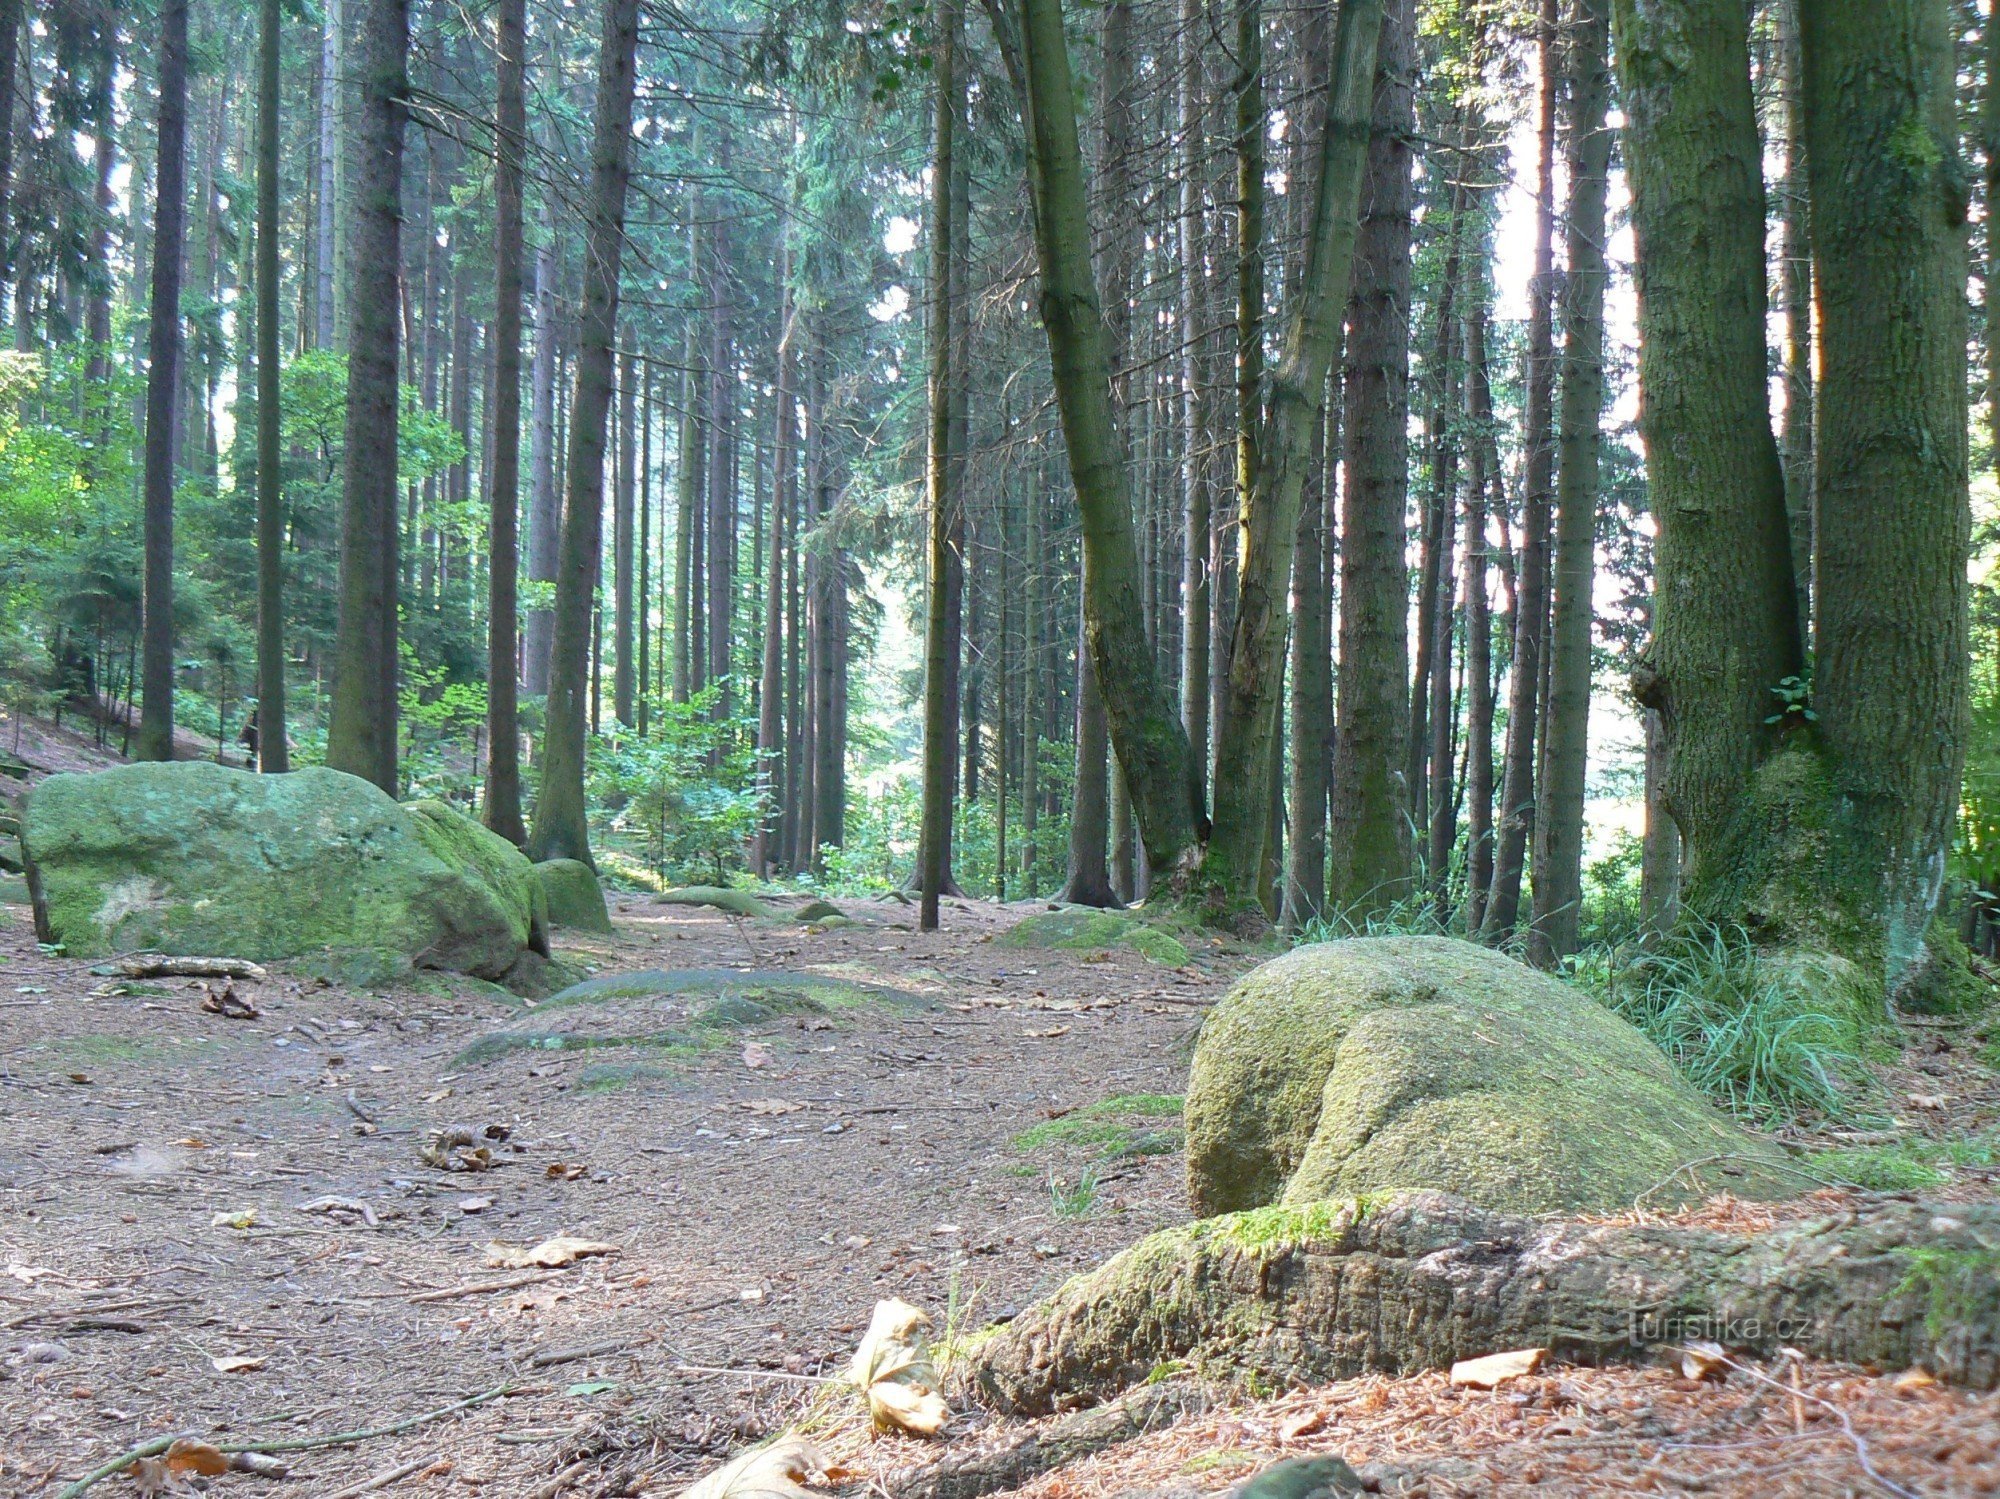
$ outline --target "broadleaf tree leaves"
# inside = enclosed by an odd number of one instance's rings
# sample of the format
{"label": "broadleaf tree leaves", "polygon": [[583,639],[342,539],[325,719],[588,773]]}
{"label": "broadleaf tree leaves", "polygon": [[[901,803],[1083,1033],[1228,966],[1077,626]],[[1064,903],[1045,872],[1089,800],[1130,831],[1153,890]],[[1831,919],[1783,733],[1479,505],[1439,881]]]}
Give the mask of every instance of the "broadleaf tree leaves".
{"label": "broadleaf tree leaves", "polygon": [[924,1311],[893,1297],[877,1303],[868,1328],[850,1363],[849,1377],[867,1396],[873,1425],[878,1432],[901,1431],[927,1436],[937,1434],[949,1420],[950,1412],[937,1388],[938,1378],[921,1331],[930,1321]]}
{"label": "broadleaf tree leaves", "polygon": [[814,1492],[808,1485],[839,1483],[854,1475],[832,1463],[815,1445],[803,1439],[789,1437],[744,1454],[684,1491],[681,1499],[799,1499]]}
{"label": "broadleaf tree leaves", "polygon": [[594,1241],[567,1235],[557,1235],[528,1249],[496,1241],[488,1242],[485,1252],[486,1264],[494,1269],[564,1268],[582,1258],[616,1255],[621,1252],[620,1246],[608,1242]]}

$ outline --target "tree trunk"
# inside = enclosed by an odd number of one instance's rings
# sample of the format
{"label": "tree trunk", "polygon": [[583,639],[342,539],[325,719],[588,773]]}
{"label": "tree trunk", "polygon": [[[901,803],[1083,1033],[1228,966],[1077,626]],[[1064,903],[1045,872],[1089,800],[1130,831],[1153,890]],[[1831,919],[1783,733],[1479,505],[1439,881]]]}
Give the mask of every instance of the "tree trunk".
{"label": "tree trunk", "polygon": [[1966,415],[1966,184],[1957,146],[1953,9],[1947,0],[1823,0],[1802,10],[1808,168],[1821,343],[1813,489],[1818,501],[1814,701],[1820,746],[1830,763],[1840,854],[1827,897],[1867,929],[1858,946],[1875,957],[1891,1001],[1909,992],[1931,972],[1927,934],[1940,897],[1955,818],[1968,722],[1968,463]]}
{"label": "tree trunk", "polygon": [[1125,769],[1150,866],[1160,877],[1182,868],[1194,853],[1203,818],[1186,735],[1145,638],[1133,514],[1111,390],[1112,371],[1104,322],[1091,268],[1091,241],[1072,81],[1060,0],[1022,0],[1024,112],[1028,128],[1030,185],[1041,274],[1040,298],[1072,478],[1083,523],[1085,634],[1106,707],[1110,736]]}
{"label": "tree trunk", "polygon": [[1727,917],[1730,898],[1707,892],[1733,883],[1726,840],[1744,804],[1754,770],[1775,743],[1773,687],[1802,668],[1782,473],[1768,418],[1764,191],[1750,77],[1746,14],[1733,0],[1694,0],[1643,8],[1634,0],[1619,0],[1614,8],[1637,263],[1640,328],[1641,427],[1658,530],[1653,634],[1633,678],[1639,701],[1660,714],[1665,760],[1659,792],[1683,839],[1689,903]]}
{"label": "tree trunk", "polygon": [[[1779,102],[1784,166],[1779,183],[1780,259],[1778,282],[1784,325],[1783,374],[1785,405],[1780,441],[1793,576],[1801,634],[1809,638],[1814,521],[1813,480],[1813,339],[1812,272],[1805,156],[1805,106],[1799,11],[1802,0],[1777,0],[1774,10],[1777,33]],[[1989,56],[2000,56],[2000,27],[1987,26]],[[1988,88],[1988,107],[2000,121],[2000,89]],[[2000,359],[2000,344],[1989,338],[1989,360]],[[2000,168],[1989,147],[1989,181]]]}
{"label": "tree trunk", "polygon": [[173,759],[175,662],[174,649],[174,418],[181,346],[180,302],[185,214],[185,154],[189,0],[163,0],[159,21],[157,193],[154,226],[144,467],[143,692],[136,759],[160,761]]}
{"label": "tree trunk", "polygon": [[676,472],[675,583],[672,695],[676,703],[687,703],[694,689],[694,664],[698,653],[693,633],[701,618],[694,602],[696,564],[694,551],[699,501],[698,479],[701,450],[695,404],[698,379],[695,330],[690,318],[682,372]]}
{"label": "tree trunk", "polygon": [[1412,87],[1415,62],[1414,13],[1408,0],[1396,0],[1384,11],[1355,288],[1349,315],[1341,565],[1339,718],[1332,800],[1330,905],[1363,914],[1391,906],[1407,893],[1412,870],[1409,790],[1400,774],[1409,733],[1408,592],[1403,540],[1407,487],[1407,389],[1412,193]]}
{"label": "tree trunk", "polygon": [[342,502],[341,597],[333,698],[327,744],[327,765],[371,780],[392,796],[399,794],[397,661],[399,516],[397,503],[398,313],[403,136],[407,107],[408,0],[367,0],[359,41],[362,60],[348,254],[351,278],[346,299],[346,344],[349,361]]}
{"label": "tree trunk", "polygon": [[929,306],[926,319],[928,353],[927,554],[926,645],[922,763],[922,816],[918,868],[920,930],[936,930],[947,875],[952,829],[951,767],[956,754],[952,673],[949,668],[952,632],[951,537],[955,510],[964,502],[958,488],[961,472],[953,451],[952,394],[956,377],[953,338],[954,139],[959,106],[956,64],[961,16],[955,0],[936,0],[933,79],[934,103]]}
{"label": "tree trunk", "polygon": [[[12,190],[15,158],[14,120],[21,27],[24,0],[0,0],[0,281],[13,275],[13,212],[15,200]],[[142,176],[136,169],[132,175],[135,195],[140,195]]]}
{"label": "tree trunk", "polygon": [[315,348],[330,350],[336,347],[338,321],[336,307],[338,244],[338,206],[341,172],[342,102],[349,84],[345,71],[344,0],[325,0],[321,58],[322,85],[317,138],[317,211],[315,229],[315,265],[317,286],[315,300]]}
{"label": "tree trunk", "polygon": [[569,434],[565,515],[561,539],[545,741],[530,854],[536,859],[569,858],[591,863],[584,786],[586,744],[585,693],[589,671],[591,606],[599,573],[606,422],[611,395],[635,85],[639,0],[605,0],[586,217],[585,280]]}
{"label": "tree trunk", "polygon": [[772,477],[771,538],[760,671],[758,740],[759,780],[763,802],[754,843],[752,865],[759,878],[767,878],[772,870],[774,843],[779,860],[791,857],[782,833],[788,756],[785,727],[788,722],[784,659],[787,577],[797,540],[788,531],[796,499],[796,406],[794,385],[796,312],[791,295],[791,218],[788,180],[786,210],[781,218],[776,282],[780,334],[776,355],[776,382]]}
{"label": "tree trunk", "polygon": [[1076,904],[1101,908],[1122,905],[1110,879],[1108,830],[1110,782],[1107,761],[1108,736],[1106,715],[1080,622],[1078,641],[1077,697],[1075,732],[1075,772],[1069,836],[1067,877],[1061,899]]}
{"label": "tree trunk", "polygon": [[526,135],[525,74],[525,0],[500,0],[497,21],[497,100],[495,138],[495,305],[493,329],[492,444],[489,485],[490,541],[488,611],[488,758],[484,815],[487,827],[518,847],[527,842],[521,806],[517,696],[517,611],[522,283],[524,250],[523,169]]}
{"label": "tree trunk", "polygon": [[[537,249],[533,321],[535,345],[531,375],[531,430],[533,466],[528,533],[528,577],[531,584],[555,585],[561,516],[556,480],[555,422],[556,366],[554,199],[549,194],[542,207],[542,240]],[[549,658],[553,626],[553,611],[539,597],[525,614],[524,689],[531,696],[546,696],[549,689]]]}
{"label": "tree trunk", "polygon": [[1480,933],[1487,942],[1500,943],[1510,939],[1519,916],[1521,884],[1535,819],[1540,691],[1549,606],[1549,521],[1553,457],[1552,417],[1554,370],[1552,317],[1554,212],[1554,155],[1557,104],[1556,0],[1541,0],[1538,28],[1536,235],[1527,349],[1521,555],[1514,603],[1507,728],[1494,873]]}
{"label": "tree trunk", "polygon": [[1567,158],[1569,193],[1565,222],[1567,272],[1562,293],[1563,346],[1559,468],[1550,647],[1550,687],[1546,770],[1537,817],[1532,918],[1528,946],[1531,960],[1550,968],[1578,947],[1582,897],[1581,874],[1593,644],[1596,527],[1599,486],[1600,421],[1604,403],[1605,212],[1612,137],[1605,123],[1609,99],[1608,0],[1573,0],[1565,24],[1568,53],[1569,132]]}
{"label": "tree trunk", "polygon": [[1473,268],[1465,333],[1470,436],[1468,485],[1464,540],[1466,580],[1465,712],[1466,896],[1464,929],[1469,935],[1480,932],[1493,873],[1494,851],[1492,822],[1494,779],[1493,742],[1494,693],[1489,585],[1488,504],[1494,468],[1489,459],[1493,418],[1487,348],[1487,323],[1489,311],[1488,245],[1481,243]]}
{"label": "tree trunk", "polygon": [[1180,406],[1184,505],[1183,566],[1184,647],[1182,656],[1181,711],[1190,749],[1197,802],[1205,801],[1210,697],[1212,459],[1209,452],[1205,349],[1207,313],[1206,274],[1203,264],[1202,197],[1199,174],[1203,151],[1202,64],[1199,43],[1203,16],[1200,0],[1180,0],[1177,67],[1179,208],[1177,238],[1179,303],[1177,325],[1182,341],[1180,365]]}
{"label": "tree trunk", "polygon": [[265,773],[282,773],[289,770],[283,603],[283,562],[285,523],[282,490],[280,331],[280,66],[282,19],[280,0],[260,0],[259,101],[257,156],[256,315],[258,613],[257,617],[257,760]]}
{"label": "tree trunk", "polygon": [[1662,788],[1666,749],[1658,712],[1641,709],[1644,734],[1644,783],[1646,819],[1641,857],[1641,910],[1647,930],[1658,936],[1671,931],[1678,917],[1681,867],[1680,835],[1665,804]]}
{"label": "tree trunk", "polygon": [[615,471],[613,503],[614,712],[618,723],[629,728],[635,724],[636,644],[636,552],[637,364],[629,350],[620,363],[618,383],[618,460]]}
{"label": "tree trunk", "polygon": [[1012,1414],[1040,1414],[1110,1396],[1170,1364],[1229,1370],[1235,1379],[1277,1389],[1378,1373],[1403,1376],[1505,1348],[1545,1347],[1554,1358],[1589,1364],[1649,1359],[1719,1323],[1728,1326],[1731,1354],[1767,1359],[1789,1345],[1812,1357],[1898,1369],[1918,1366],[1973,1390],[2000,1384],[2000,1268],[1989,1246],[2000,1229],[2000,1209],[1958,1205],[1943,1219],[1935,1205],[1889,1199],[1752,1235],[1710,1229],[1538,1221],[1488,1211],[1440,1193],[1416,1191],[1381,1200],[1332,1202],[1289,1213],[1268,1209],[1158,1233],[1031,1308],[976,1348],[968,1374],[985,1403]]}

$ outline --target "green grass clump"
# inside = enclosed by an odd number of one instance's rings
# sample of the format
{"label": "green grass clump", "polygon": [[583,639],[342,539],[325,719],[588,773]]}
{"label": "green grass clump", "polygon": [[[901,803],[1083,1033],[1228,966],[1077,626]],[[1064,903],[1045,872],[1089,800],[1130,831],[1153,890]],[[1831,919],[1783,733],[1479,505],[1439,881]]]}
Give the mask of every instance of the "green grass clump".
{"label": "green grass clump", "polygon": [[1058,1118],[1043,1121],[1016,1136],[1012,1145],[1021,1152],[1031,1152],[1059,1145],[1088,1149],[1099,1159],[1172,1153],[1180,1147],[1180,1130],[1139,1130],[1130,1121],[1167,1118],[1178,1120],[1184,1102],[1179,1095],[1119,1095],[1084,1105]]}
{"label": "green grass clump", "polygon": [[1052,1171],[1048,1178],[1048,1188],[1054,1213],[1059,1219],[1078,1219],[1088,1216],[1094,1208],[1099,1181],[1096,1171],[1087,1167],[1073,1184],[1067,1183]]}
{"label": "green grass clump", "polygon": [[1796,951],[1777,955],[1757,948],[1739,927],[1708,926],[1691,929],[1627,960],[1609,962],[1593,975],[1600,1000],[1654,1041],[1693,1085],[1754,1123],[1769,1126],[1812,1114],[1848,1118],[1863,1080],[1862,1057],[1869,1046],[1871,1026],[1836,960],[1821,960]]}
{"label": "green grass clump", "polygon": [[1817,1175],[1870,1191],[1900,1191],[1923,1190],[1942,1185],[1949,1175],[1903,1143],[1885,1146],[1814,1153],[1808,1160],[1808,1165]]}

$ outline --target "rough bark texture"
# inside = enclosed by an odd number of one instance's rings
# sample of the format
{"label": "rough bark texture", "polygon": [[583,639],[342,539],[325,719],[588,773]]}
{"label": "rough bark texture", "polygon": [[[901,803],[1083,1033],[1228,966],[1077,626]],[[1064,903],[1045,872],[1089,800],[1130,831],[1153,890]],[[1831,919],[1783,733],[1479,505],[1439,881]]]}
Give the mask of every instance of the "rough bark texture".
{"label": "rough bark texture", "polygon": [[408,0],[368,0],[360,40],[360,96],[352,157],[354,188],[345,249],[352,278],[345,299],[349,370],[344,436],[339,628],[325,763],[373,781],[391,796],[399,795],[397,683],[399,507],[397,503],[398,341],[402,157],[407,104]]}
{"label": "rough bark texture", "polygon": [[1521,883],[1535,815],[1539,691],[1548,617],[1549,522],[1553,451],[1551,420],[1554,369],[1551,306],[1553,270],[1556,0],[1542,0],[1539,14],[1537,128],[1537,222],[1526,359],[1526,393],[1524,407],[1521,552],[1518,586],[1513,589],[1513,638],[1504,762],[1492,879],[1480,930],[1488,942],[1510,938],[1519,914]]}
{"label": "rough bark texture", "polygon": [[922,775],[922,817],[918,864],[921,930],[937,930],[948,865],[952,828],[951,766],[956,754],[948,659],[951,637],[950,541],[958,475],[952,452],[951,398],[955,362],[951,336],[954,215],[951,210],[955,127],[958,111],[956,70],[959,11],[953,0],[939,0],[935,9],[934,116],[929,303],[927,321],[929,443],[926,466],[927,577]]}
{"label": "rough bark texture", "polygon": [[185,213],[184,192],[188,0],[165,0],[160,19],[157,194],[154,222],[144,469],[143,694],[136,758],[163,761],[172,758],[174,669],[173,631],[174,411],[181,347],[180,300]]}
{"label": "rough bark texture", "polygon": [[1483,242],[1472,273],[1471,306],[1466,319],[1468,418],[1471,427],[1464,545],[1466,578],[1465,631],[1466,766],[1465,770],[1466,876],[1465,932],[1476,934],[1481,928],[1494,865],[1493,814],[1494,774],[1493,747],[1494,692],[1491,655],[1492,627],[1489,588],[1488,501],[1493,475],[1488,459],[1492,406],[1487,354],[1487,330],[1490,290],[1486,277]]}
{"label": "rough bark texture", "polygon": [[1085,632],[1106,705],[1111,740],[1125,769],[1150,866],[1160,878],[1183,866],[1205,829],[1192,755],[1173,699],[1157,672],[1140,602],[1141,581],[1130,496],[1114,412],[1106,331],[1093,276],[1083,166],[1060,0],[1023,0],[1022,57],[1030,154],[1029,168],[1041,278],[1040,296],[1072,479],[1081,513],[1084,554]]}
{"label": "rough bark texture", "polygon": [[1731,0],[1678,0],[1660,5],[1617,0],[1613,8],[1637,254],[1642,432],[1658,528],[1653,635],[1634,681],[1641,702],[1659,712],[1666,758],[1660,792],[1685,841],[1690,899],[1723,874],[1725,834],[1741,808],[1753,770],[1772,745],[1773,687],[1802,666],[1782,476],[1766,407],[1764,195],[1743,8]]}
{"label": "rough bark texture", "polygon": [[1966,562],[1970,532],[1966,406],[1966,181],[1957,146],[1953,10],[1946,0],[1825,0],[1803,8],[1808,164],[1821,337],[1814,490],[1818,500],[1814,698],[1848,852],[1836,881],[1880,946],[1886,991],[1893,999],[1926,971],[1926,935],[1941,892],[1959,787],[1968,717]]}
{"label": "rough bark texture", "polygon": [[[527,573],[530,583],[553,586],[557,571],[561,517],[556,480],[555,425],[555,273],[553,195],[543,206],[541,243],[537,247],[533,326],[535,346],[531,375],[532,482],[528,522]],[[531,696],[546,696],[549,684],[549,661],[553,629],[553,611],[539,596],[524,615],[523,688]]]}
{"label": "rough bark texture", "polygon": [[[258,648],[257,681],[258,766],[267,773],[283,773],[289,769],[283,615],[284,512],[281,486],[282,472],[280,350],[279,170],[280,48],[282,19],[278,0],[262,0],[260,7],[259,110],[257,125],[257,220],[255,254],[257,440]],[[4,9],[0,9],[0,29],[9,25]]]}
{"label": "rough bark texture", "polygon": [[1559,424],[1559,453],[1550,644],[1550,688],[1545,767],[1536,832],[1530,956],[1545,967],[1577,950],[1582,900],[1581,877],[1592,666],[1601,414],[1604,403],[1605,210],[1612,137],[1605,124],[1611,89],[1608,43],[1608,0],[1572,0],[1565,25],[1568,54],[1568,207],[1565,215],[1566,275],[1560,304],[1564,336]]}
{"label": "rough bark texture", "polygon": [[526,129],[525,86],[525,0],[501,0],[498,16],[498,42],[495,183],[495,304],[493,332],[491,469],[488,474],[491,545],[489,561],[488,760],[484,819],[488,828],[518,847],[527,841],[521,806],[518,711],[517,626],[521,344],[524,230],[523,169]]}
{"label": "rough bark texture", "polygon": [[2000,1384],[2000,1208],[1875,1200],[1839,1214],[1748,1236],[1691,1228],[1540,1221],[1487,1212],[1437,1192],[1416,1192],[1227,1215],[1155,1234],[1097,1270],[1078,1277],[974,1348],[968,1371],[981,1399],[1004,1411],[1031,1415],[1102,1398],[1177,1365],[1231,1380],[1286,1383],[1417,1372],[1500,1349],[1542,1345],[1559,1358],[1592,1365],[1646,1356],[1653,1348],[1706,1338],[1759,1357],[1791,1345],[1810,1355],[1895,1369],[1918,1366],[1975,1389]]}
{"label": "rough bark texture", "polygon": [[1384,8],[1374,121],[1348,331],[1339,639],[1339,722],[1333,782],[1329,904],[1362,914],[1392,904],[1407,893],[1412,870],[1409,788],[1401,772],[1409,732],[1408,592],[1404,532],[1407,495],[1407,402],[1415,20],[1411,0],[1395,0]]}
{"label": "rough bark texture", "polygon": [[634,92],[639,0],[607,0],[601,46],[586,222],[585,283],[568,448],[567,501],[561,540],[544,752],[530,853],[536,859],[570,858],[591,865],[584,784],[591,607],[599,574],[606,425],[610,405]]}

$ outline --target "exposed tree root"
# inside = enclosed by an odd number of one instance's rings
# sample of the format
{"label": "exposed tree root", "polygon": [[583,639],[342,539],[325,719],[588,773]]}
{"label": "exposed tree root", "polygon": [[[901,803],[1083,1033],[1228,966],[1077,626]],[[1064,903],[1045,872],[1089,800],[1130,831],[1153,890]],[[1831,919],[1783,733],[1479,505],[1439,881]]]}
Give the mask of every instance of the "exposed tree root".
{"label": "exposed tree root", "polygon": [[1369,1372],[1407,1374],[1506,1349],[1538,1345],[1569,1361],[1593,1365],[1645,1356],[1653,1348],[1699,1338],[1762,1357],[1788,1345],[1816,1357],[1897,1369],[1917,1366],[1974,1389],[2000,1385],[2000,1208],[1876,1200],[1836,1215],[1748,1236],[1684,1227],[1537,1221],[1490,1212],[1436,1192],[1407,1192],[1392,1197],[1231,1214],[1154,1235],[1024,1314],[967,1355],[968,1374],[982,1399],[1002,1411],[1032,1415],[1090,1403],[1179,1366],[1254,1386],[1341,1379]]}

